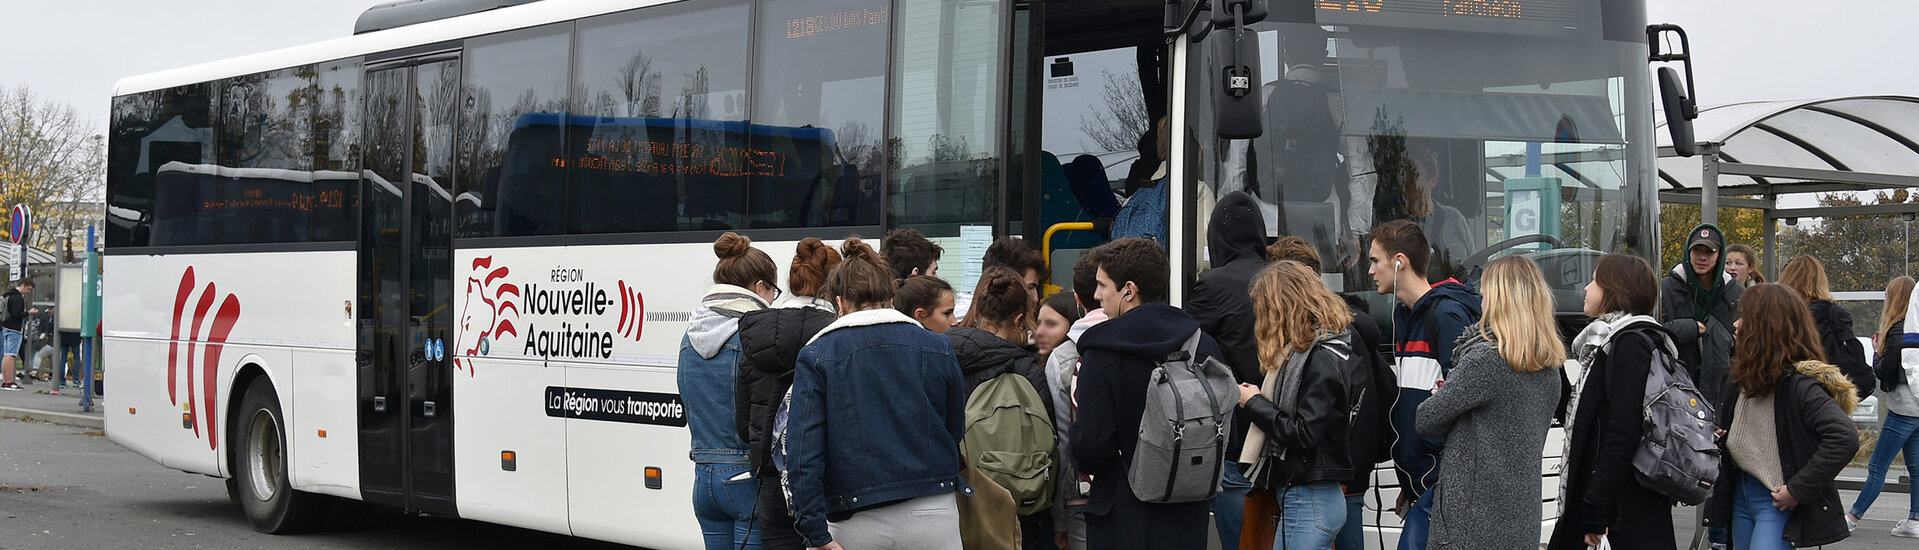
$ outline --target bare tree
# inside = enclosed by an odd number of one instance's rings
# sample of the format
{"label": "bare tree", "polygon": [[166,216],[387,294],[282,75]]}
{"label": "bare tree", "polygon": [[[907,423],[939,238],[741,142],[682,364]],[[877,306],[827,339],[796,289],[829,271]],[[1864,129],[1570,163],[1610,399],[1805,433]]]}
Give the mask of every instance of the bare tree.
{"label": "bare tree", "polygon": [[42,99],[24,85],[0,91],[0,208],[24,203],[35,213],[34,230],[31,235],[31,246],[45,250],[59,250],[73,229],[101,221],[102,211],[88,205],[103,201],[105,150],[103,137],[92,132],[93,123],[81,117],[73,106]]}
{"label": "bare tree", "polygon": [[616,81],[624,97],[626,109],[624,116],[635,117],[658,117],[661,113],[661,92],[662,85],[660,73],[653,69],[651,58],[642,52],[636,52],[619,71]]}
{"label": "bare tree", "polygon": [[1082,146],[1094,151],[1134,151],[1137,147],[1138,141],[1150,124],[1142,86],[1135,62],[1132,69],[1119,73],[1109,70],[1102,70],[1103,88],[1101,94],[1101,111],[1091,116],[1081,115],[1080,129],[1092,142],[1082,142]]}

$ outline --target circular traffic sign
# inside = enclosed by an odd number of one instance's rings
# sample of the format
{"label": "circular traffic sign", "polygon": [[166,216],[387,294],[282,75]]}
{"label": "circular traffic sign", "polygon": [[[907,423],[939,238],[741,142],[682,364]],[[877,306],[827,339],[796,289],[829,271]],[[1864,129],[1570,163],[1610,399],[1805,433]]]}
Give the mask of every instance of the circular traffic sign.
{"label": "circular traffic sign", "polygon": [[30,211],[26,205],[22,204],[14,207],[11,212],[10,221],[10,228],[9,235],[12,242],[17,244],[22,242],[30,226]]}

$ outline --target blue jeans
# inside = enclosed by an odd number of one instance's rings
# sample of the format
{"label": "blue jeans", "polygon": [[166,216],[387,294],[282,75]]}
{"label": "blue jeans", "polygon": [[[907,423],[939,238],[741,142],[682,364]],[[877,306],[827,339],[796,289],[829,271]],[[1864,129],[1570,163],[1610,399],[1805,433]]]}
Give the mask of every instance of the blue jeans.
{"label": "blue jeans", "polygon": [[1429,489],[1420,496],[1410,508],[1403,520],[1403,525],[1398,547],[1401,550],[1425,550],[1430,532],[1430,516],[1432,509],[1433,490]]}
{"label": "blue jeans", "polygon": [[1791,546],[1782,537],[1788,518],[1788,513],[1774,508],[1770,489],[1754,477],[1741,471],[1735,498],[1732,530],[1734,547],[1743,550],[1790,550]]}
{"label": "blue jeans", "polygon": [[760,538],[753,524],[758,492],[757,479],[751,475],[749,464],[702,464],[696,465],[693,507],[703,535],[706,550],[760,550]]}
{"label": "blue jeans", "polygon": [[1229,465],[1222,474],[1221,491],[1213,500],[1213,513],[1221,548],[1238,548],[1242,528],[1245,502],[1252,484],[1238,471],[1237,467]]}
{"label": "blue jeans", "polygon": [[1322,481],[1287,487],[1281,498],[1281,516],[1279,532],[1275,538],[1275,550],[1327,550],[1331,548],[1335,537],[1344,525],[1347,513],[1346,501],[1340,485],[1337,481]]}
{"label": "blue jeans", "polygon": [[[1854,517],[1863,517],[1882,490],[1892,460],[1896,454],[1903,450],[1908,475],[1915,471],[1913,465],[1919,462],[1919,417],[1911,417],[1894,413],[1888,415],[1883,425],[1868,467],[1868,478],[1850,511]],[[1908,518],[1919,519],[1919,492],[1910,493]],[[1903,387],[1894,391],[1906,391]]]}
{"label": "blue jeans", "polygon": [[1364,550],[1364,495],[1350,495],[1345,497],[1346,503],[1346,520],[1336,539],[1336,548],[1343,550]]}

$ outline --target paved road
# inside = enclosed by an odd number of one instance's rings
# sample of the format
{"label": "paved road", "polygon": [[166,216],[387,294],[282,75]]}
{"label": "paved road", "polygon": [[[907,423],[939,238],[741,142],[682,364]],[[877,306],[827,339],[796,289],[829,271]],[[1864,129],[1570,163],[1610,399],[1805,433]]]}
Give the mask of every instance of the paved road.
{"label": "paved road", "polygon": [[630,547],[457,519],[384,516],[363,517],[312,535],[272,536],[254,532],[238,508],[229,507],[222,480],[167,469],[114,444],[95,430],[0,419],[0,549],[161,548],[249,549],[256,548],[313,549],[377,549],[566,548],[592,550],[626,549]]}

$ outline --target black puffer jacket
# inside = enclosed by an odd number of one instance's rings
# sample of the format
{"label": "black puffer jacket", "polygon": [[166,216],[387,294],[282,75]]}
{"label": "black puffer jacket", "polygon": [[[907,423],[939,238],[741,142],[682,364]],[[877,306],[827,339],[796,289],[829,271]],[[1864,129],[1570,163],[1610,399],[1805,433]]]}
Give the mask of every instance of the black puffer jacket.
{"label": "black puffer jacket", "polygon": [[1346,482],[1355,477],[1349,441],[1352,404],[1357,388],[1351,383],[1350,370],[1354,364],[1366,362],[1363,357],[1351,357],[1356,340],[1349,329],[1335,339],[1312,347],[1304,363],[1293,410],[1283,410],[1278,404],[1262,395],[1251,397],[1241,409],[1252,423],[1267,434],[1265,455],[1277,459],[1283,448],[1286,459],[1275,465],[1271,479],[1253,481],[1258,488],[1279,490],[1289,486],[1328,480]]}
{"label": "black puffer jacket", "polygon": [[1662,279],[1661,321],[1678,347],[1679,355],[1702,394],[1714,402],[1720,401],[1729,376],[1733,341],[1733,325],[1737,318],[1737,303],[1743,292],[1743,287],[1729,284],[1721,266],[1710,276],[1728,285],[1709,309],[1706,334],[1699,334],[1691,285],[1686,278],[1686,272],[1692,268],[1683,262]]}
{"label": "black puffer jacket", "polygon": [[1054,418],[1052,400],[1045,397],[1052,395],[1043,365],[1036,354],[998,336],[978,328],[954,327],[944,333],[951,343],[956,358],[962,370],[967,397],[981,384],[1008,372],[1019,374],[1027,379],[1042,398],[1049,418]]}
{"label": "black puffer jacket", "polygon": [[735,400],[736,404],[735,424],[741,438],[749,445],[749,460],[755,473],[763,478],[778,479],[772,459],[769,434],[780,402],[792,384],[797,356],[803,346],[837,317],[831,312],[812,307],[789,307],[761,310],[746,314],[739,321],[742,352],[736,384]]}

